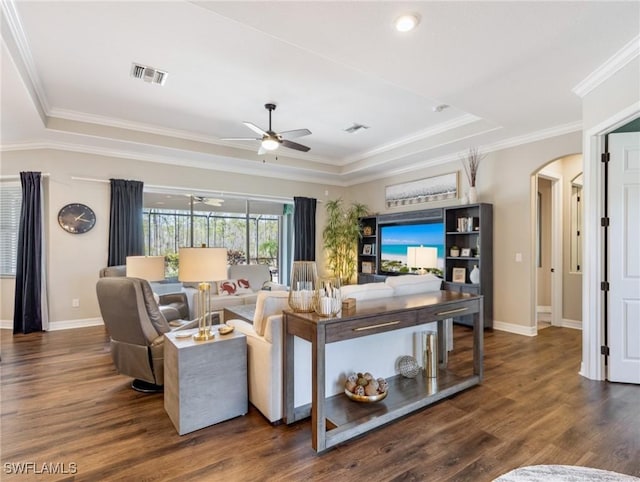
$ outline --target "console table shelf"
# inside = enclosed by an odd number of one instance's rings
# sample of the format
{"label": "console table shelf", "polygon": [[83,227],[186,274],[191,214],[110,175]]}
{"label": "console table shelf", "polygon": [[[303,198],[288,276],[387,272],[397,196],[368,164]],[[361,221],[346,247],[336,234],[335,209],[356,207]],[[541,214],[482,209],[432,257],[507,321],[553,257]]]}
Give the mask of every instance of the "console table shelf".
{"label": "console table shelf", "polygon": [[480,383],[480,376],[463,377],[458,376],[447,370],[441,368],[438,372],[438,377],[434,379],[426,379],[422,371],[416,378],[406,378],[400,375],[386,379],[389,385],[389,392],[386,398],[380,402],[370,403],[364,403],[352,401],[344,394],[340,394],[327,398],[325,402],[328,446],[353,438],[352,430],[356,428],[362,433],[446,398],[460,391]]}
{"label": "console table shelf", "polygon": [[[285,422],[289,424],[311,415],[312,445],[316,451],[322,452],[336,445],[480,383],[482,379],[483,341],[483,297],[451,291],[440,291],[415,295],[394,297],[358,302],[354,310],[334,318],[323,318],[313,313],[297,313],[287,310],[283,312],[284,330],[284,400]],[[374,403],[362,403],[351,401],[344,393],[325,397],[326,378],[325,367],[327,344],[420,325],[432,322],[438,322],[438,353],[442,356],[438,377],[431,382],[423,376],[410,379],[399,376],[388,378],[389,392],[384,400]],[[473,359],[472,368],[467,376],[455,374],[446,368],[446,345],[444,322],[455,314],[471,315],[473,330]],[[293,339],[295,335],[312,343],[312,401],[310,406],[294,407],[294,384],[295,356]]]}

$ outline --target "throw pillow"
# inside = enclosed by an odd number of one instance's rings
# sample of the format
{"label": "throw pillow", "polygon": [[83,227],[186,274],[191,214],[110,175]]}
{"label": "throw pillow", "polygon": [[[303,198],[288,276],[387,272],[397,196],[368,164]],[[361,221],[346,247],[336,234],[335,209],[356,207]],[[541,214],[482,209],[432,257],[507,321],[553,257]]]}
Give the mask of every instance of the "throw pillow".
{"label": "throw pillow", "polygon": [[238,288],[237,280],[229,279],[231,280],[222,280],[217,282],[217,290],[219,295],[235,295]]}
{"label": "throw pillow", "polygon": [[238,287],[241,288],[245,289],[249,289],[251,288],[250,283],[248,279],[243,279],[241,278],[237,280],[238,282]]}

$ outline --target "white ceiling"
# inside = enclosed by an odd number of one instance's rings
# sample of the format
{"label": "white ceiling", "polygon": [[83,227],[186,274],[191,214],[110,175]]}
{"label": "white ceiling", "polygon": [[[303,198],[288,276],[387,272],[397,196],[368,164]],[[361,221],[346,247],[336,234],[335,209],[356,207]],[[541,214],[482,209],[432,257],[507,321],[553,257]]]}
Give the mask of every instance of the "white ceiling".
{"label": "white ceiling", "polygon": [[[2,1],[2,149],[54,147],[154,161],[265,175],[264,160],[269,167],[267,175],[346,186],[456,158],[472,145],[488,151],[512,142],[580,130],[581,102],[572,89],[640,33],[640,2],[453,2],[319,2],[53,1]],[[282,148],[273,154],[257,156],[258,142],[220,141],[226,137],[254,137],[242,121],[268,127],[267,101],[279,105],[273,115],[274,131],[308,128],[313,134],[295,140],[312,148],[307,154]],[[129,76],[133,61],[169,72],[165,86],[151,85]],[[392,21],[406,11],[420,14],[421,23],[415,31],[402,34],[394,31]],[[343,130],[357,122],[371,127],[353,135]],[[452,106],[438,113],[432,109],[441,103]]]}

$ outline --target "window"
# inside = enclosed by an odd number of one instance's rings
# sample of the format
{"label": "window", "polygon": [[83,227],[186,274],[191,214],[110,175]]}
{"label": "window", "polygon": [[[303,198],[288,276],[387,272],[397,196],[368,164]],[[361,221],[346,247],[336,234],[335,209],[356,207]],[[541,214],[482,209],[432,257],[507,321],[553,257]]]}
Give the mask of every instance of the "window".
{"label": "window", "polygon": [[2,182],[0,185],[0,276],[16,276],[16,271],[17,247],[22,195],[20,182]]}
{"label": "window", "polygon": [[[280,271],[280,266],[288,266],[286,259],[292,256],[290,244],[282,234],[288,230],[284,226],[292,223],[292,216],[283,214],[286,206],[281,202],[226,199],[218,204],[208,204],[198,196],[193,204],[193,212],[189,209],[170,209],[176,201],[182,201],[182,206],[186,204],[184,195],[176,198],[169,195],[162,195],[162,200],[158,201],[158,195],[145,193],[144,223],[145,251],[147,255],[164,255],[167,259],[167,277],[172,278],[177,277],[179,247],[196,246],[227,247],[229,264],[266,264],[270,266],[273,281],[286,283],[287,273],[283,277]],[[163,207],[149,207],[155,204]]]}

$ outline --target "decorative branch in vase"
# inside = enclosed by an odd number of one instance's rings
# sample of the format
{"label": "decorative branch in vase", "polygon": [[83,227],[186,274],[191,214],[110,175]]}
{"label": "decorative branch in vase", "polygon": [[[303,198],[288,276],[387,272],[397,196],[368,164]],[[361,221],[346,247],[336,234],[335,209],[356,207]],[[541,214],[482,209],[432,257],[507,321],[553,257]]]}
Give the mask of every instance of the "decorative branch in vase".
{"label": "decorative branch in vase", "polygon": [[486,156],[481,154],[478,148],[470,148],[465,159],[461,159],[466,176],[469,183],[468,199],[472,204],[477,202],[477,196],[476,183],[477,175],[480,163]]}

